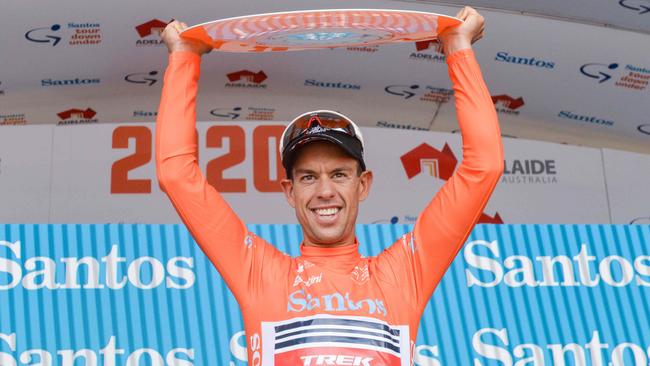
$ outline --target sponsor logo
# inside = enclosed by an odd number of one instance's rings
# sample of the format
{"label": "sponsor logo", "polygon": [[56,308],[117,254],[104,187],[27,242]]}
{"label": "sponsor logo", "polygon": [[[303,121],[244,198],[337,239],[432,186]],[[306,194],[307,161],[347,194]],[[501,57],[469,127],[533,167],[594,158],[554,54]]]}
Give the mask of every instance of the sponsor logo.
{"label": "sponsor logo", "polygon": [[504,171],[501,179],[501,183],[514,184],[553,184],[558,182],[557,179],[556,161],[552,159],[541,160],[537,159],[513,159],[504,161]]}
{"label": "sponsor logo", "polygon": [[638,66],[628,64],[624,67],[620,67],[618,63],[605,64],[599,63],[589,63],[581,66],[579,71],[585,76],[598,81],[599,84],[607,83],[612,79],[616,80],[613,84],[617,87],[638,91],[645,90],[650,82],[650,69]]}
{"label": "sponsor logo", "polygon": [[158,80],[157,76],[159,72],[155,70],[143,73],[137,73],[129,74],[124,77],[124,80],[131,83],[147,85],[148,86],[153,86]]}
{"label": "sponsor logo", "polygon": [[522,107],[525,103],[524,102],[523,97],[514,98],[505,94],[500,95],[492,96],[492,100],[495,105],[496,111],[501,114],[519,115],[520,111],[518,109]]}
{"label": "sponsor logo", "polygon": [[[489,288],[504,285],[510,287],[594,287],[603,284],[615,287],[621,287],[633,285],[645,287],[650,287],[650,256],[645,255],[634,258],[627,258],[617,255],[612,255],[601,258],[589,253],[588,246],[583,243],[576,255],[534,256],[517,255],[502,257],[498,241],[475,240],[466,244],[463,250],[463,256],[467,266],[465,271],[468,288],[475,286]],[[557,267],[558,262],[563,265]]]}
{"label": "sponsor logo", "polygon": [[41,79],[41,86],[45,87],[48,86],[61,86],[80,85],[84,85],[99,84],[101,79],[97,78],[85,78],[63,79],[59,80],[55,79],[51,79]]}
{"label": "sponsor logo", "polygon": [[558,113],[558,117],[587,123],[610,127],[614,125],[614,121],[609,120],[592,116],[577,114],[570,111],[561,111]]}
{"label": "sponsor logo", "polygon": [[355,266],[355,267],[351,273],[351,279],[358,284],[363,284],[369,281],[369,271],[367,263],[360,266]]}
{"label": "sponsor logo", "polygon": [[342,89],[355,90],[360,90],[361,86],[359,85],[340,82],[328,82],[320,81],[312,79],[307,79],[304,83],[305,86],[310,86],[328,88]]}
{"label": "sponsor logo", "polygon": [[23,125],[27,123],[26,119],[25,114],[19,113],[16,113],[12,114],[0,114],[0,125]]}
{"label": "sponsor logo", "polygon": [[441,44],[436,40],[428,40],[424,41],[420,41],[415,43],[416,52],[411,52],[408,59],[416,60],[427,61],[439,63],[445,63],[446,58],[441,48]]}
{"label": "sponsor logo", "polygon": [[140,118],[145,118],[156,117],[157,115],[157,111],[136,110],[135,110],[132,115],[133,117]]}
{"label": "sponsor logo", "polygon": [[498,212],[496,212],[494,216],[491,216],[485,213],[482,213],[477,222],[477,223],[482,224],[503,224],[504,222]]}
{"label": "sponsor logo", "polygon": [[135,29],[140,39],[136,40],[136,46],[158,46],[165,45],[161,38],[160,40],[160,35],[168,23],[162,21],[157,19],[153,19],[149,21],[136,26],[135,25]]}
{"label": "sponsor logo", "polygon": [[419,96],[419,100],[426,102],[443,103],[448,102],[453,94],[453,90],[449,89],[426,86],[423,88],[417,84],[411,85],[390,85],[385,87],[384,90],[389,94],[403,97],[403,99],[409,99],[415,96]]}
{"label": "sponsor logo", "polygon": [[366,298],[358,300],[350,298],[350,294],[346,292],[344,294],[337,292],[321,295],[314,296],[306,292],[304,288],[290,294],[288,299],[287,308],[287,312],[296,312],[311,311],[315,309],[330,312],[355,311],[365,312],[371,315],[375,314],[380,315],[387,316],[387,311],[382,300],[378,299]]}
{"label": "sponsor logo", "polygon": [[379,127],[398,129],[411,130],[417,130],[428,131],[429,129],[427,128],[416,126],[409,124],[404,124],[395,122],[383,121],[377,121],[376,126]]}
{"label": "sponsor logo", "polygon": [[306,356],[301,356],[300,358],[303,362],[303,366],[333,365],[363,366],[371,366],[371,361],[375,358],[369,357],[356,356],[348,355],[308,355]]}
{"label": "sponsor logo", "polygon": [[253,107],[248,107],[244,108],[239,106],[232,108],[216,108],[211,110],[210,114],[216,117],[226,119],[233,120],[237,119],[254,120],[274,120],[275,116],[275,108]]}
{"label": "sponsor logo", "polygon": [[638,14],[650,14],[650,2],[646,0],[619,0],[619,5],[624,8],[631,10]]}
{"label": "sponsor logo", "polygon": [[[3,349],[2,356],[3,364],[18,365],[23,364],[26,355],[37,355],[45,360],[55,360],[60,356],[62,360],[61,365],[72,365],[79,364],[78,359],[83,359],[82,364],[98,364],[95,360],[104,359],[106,364],[114,365],[120,363],[119,359],[124,358],[126,364],[134,364],[149,363],[157,365],[179,365],[190,366],[194,365],[195,348],[186,348],[174,347],[166,352],[161,349],[145,348],[136,348],[129,345],[125,348],[120,348],[115,335],[110,335],[106,344],[103,348],[63,348],[53,350],[51,347],[47,349],[29,348],[23,343],[31,344],[24,341],[25,335],[12,332],[7,334],[0,332],[0,343]],[[142,358],[146,360],[141,362]]]}
{"label": "sponsor logo", "polygon": [[[8,274],[0,284],[0,291],[11,290],[18,287],[27,290],[33,290],[104,289],[119,290],[124,288],[128,285],[145,290],[161,287],[176,289],[187,289],[193,286],[195,279],[193,257],[174,257],[164,263],[156,258],[146,256],[128,260],[119,254],[119,249],[117,245],[113,245],[108,253],[101,258],[89,257],[66,257],[60,259],[40,256],[27,258],[23,258],[21,241],[12,242],[0,240],[0,254],[0,271]],[[79,265],[88,267],[87,276],[77,276]]]}
{"label": "sponsor logo", "polygon": [[359,46],[347,47],[346,50],[356,52],[370,53],[374,53],[378,51],[380,46],[376,45],[362,45],[364,46]]}
{"label": "sponsor logo", "polygon": [[57,116],[61,119],[58,123],[59,125],[76,124],[95,123],[99,121],[93,117],[97,114],[92,108],[86,108],[85,110],[77,109],[72,108],[62,112],[57,113]]}
{"label": "sponsor logo", "polygon": [[405,224],[412,224],[416,222],[417,220],[417,216],[411,215],[405,215],[401,218],[398,216],[393,216],[389,219],[382,219],[373,221],[372,224],[384,224],[388,223],[392,224],[396,224],[400,223]]}
{"label": "sponsor logo", "polygon": [[642,133],[648,135],[650,135],[650,124],[642,124],[638,126],[637,125],[637,130]]}
{"label": "sponsor logo", "polygon": [[540,68],[549,69],[553,69],[555,66],[555,62],[536,59],[535,57],[525,57],[510,55],[508,52],[502,51],[496,53],[495,59],[496,61],[522,65],[526,65]]}
{"label": "sponsor logo", "polygon": [[68,22],[65,33],[61,24],[54,24],[50,26],[35,28],[28,30],[25,34],[25,38],[32,42],[44,44],[50,44],[54,47],[60,44],[62,40],[67,41],[67,44],[71,46],[96,45],[101,43],[102,39],[100,23],[80,23]]}
{"label": "sponsor logo", "polygon": [[267,79],[267,75],[261,70],[256,73],[248,70],[241,70],[227,74],[228,81],[225,85],[226,88],[265,88],[268,86],[262,83]]}
{"label": "sponsor logo", "polygon": [[320,275],[312,275],[307,278],[307,280],[304,280],[301,275],[297,275],[294,280],[293,284],[293,288],[299,285],[302,285],[306,287],[309,287],[314,284],[321,283],[322,279],[322,273],[318,274]]}
{"label": "sponsor logo", "polygon": [[408,179],[411,179],[424,171],[430,176],[444,180],[448,180],[451,176],[457,164],[457,160],[448,144],[445,144],[442,150],[438,150],[425,143],[423,143],[400,157],[403,166]]}

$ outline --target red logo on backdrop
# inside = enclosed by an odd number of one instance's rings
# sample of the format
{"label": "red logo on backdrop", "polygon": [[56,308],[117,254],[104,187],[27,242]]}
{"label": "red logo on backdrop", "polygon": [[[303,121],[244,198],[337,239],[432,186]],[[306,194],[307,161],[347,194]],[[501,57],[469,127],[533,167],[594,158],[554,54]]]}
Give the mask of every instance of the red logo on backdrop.
{"label": "red logo on backdrop", "polygon": [[227,76],[230,82],[241,81],[249,82],[259,84],[266,80],[268,76],[264,72],[260,70],[259,72],[255,73],[251,71],[246,70],[239,71],[227,74]]}
{"label": "red logo on backdrop", "polygon": [[87,110],[75,109],[69,109],[65,111],[61,112],[57,114],[61,120],[65,120],[74,118],[79,119],[91,119],[97,114],[94,110],[90,108],[85,109]]}
{"label": "red logo on backdrop", "polygon": [[[424,171],[432,176],[446,181],[452,176],[457,164],[457,160],[451,149],[446,142],[442,151],[436,149],[425,143],[423,143],[400,157],[402,163],[405,171],[408,178],[411,179]],[[477,223],[490,224],[502,224],[503,221],[498,212],[493,216],[482,213]]]}
{"label": "red logo on backdrop", "polygon": [[419,41],[415,43],[416,49],[416,51],[420,51],[428,49],[432,47],[433,46],[437,48],[437,47],[440,43],[436,40],[426,40],[424,41]]}
{"label": "red logo on backdrop", "polygon": [[484,213],[482,213],[478,221],[478,223],[487,224],[502,224],[504,223],[498,212],[497,211],[493,217],[488,215]]}
{"label": "red logo on backdrop", "polygon": [[499,104],[506,108],[510,109],[515,110],[519,108],[525,104],[522,96],[516,99],[508,95],[502,94],[503,95],[492,96],[492,100],[494,104]]}
{"label": "red logo on backdrop", "polygon": [[500,95],[492,96],[492,100],[495,105],[495,108],[497,112],[502,114],[519,115],[520,111],[518,109],[522,107],[525,103],[522,97],[514,98],[510,96],[505,94]]}
{"label": "red logo on backdrop", "polygon": [[457,160],[448,144],[445,143],[442,151],[436,149],[425,143],[423,143],[400,157],[407,176],[410,179],[419,174],[424,170],[431,176],[444,180],[448,180],[451,176],[457,164]]}
{"label": "red logo on backdrop", "polygon": [[154,19],[139,25],[135,27],[136,30],[141,38],[147,37],[154,33],[160,35],[168,23],[162,21],[157,19]]}

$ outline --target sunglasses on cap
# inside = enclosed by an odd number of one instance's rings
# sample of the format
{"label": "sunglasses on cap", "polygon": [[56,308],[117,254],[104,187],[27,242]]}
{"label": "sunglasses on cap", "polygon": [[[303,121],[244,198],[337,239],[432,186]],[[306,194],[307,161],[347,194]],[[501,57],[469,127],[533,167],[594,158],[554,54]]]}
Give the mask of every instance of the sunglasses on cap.
{"label": "sunglasses on cap", "polygon": [[345,116],[337,112],[329,110],[317,110],[302,114],[294,119],[287,127],[284,131],[280,140],[280,144],[279,149],[282,157],[285,155],[285,149],[290,146],[292,142],[306,135],[331,131],[336,131],[357,139],[361,144],[363,150],[364,144],[361,132],[355,123]]}

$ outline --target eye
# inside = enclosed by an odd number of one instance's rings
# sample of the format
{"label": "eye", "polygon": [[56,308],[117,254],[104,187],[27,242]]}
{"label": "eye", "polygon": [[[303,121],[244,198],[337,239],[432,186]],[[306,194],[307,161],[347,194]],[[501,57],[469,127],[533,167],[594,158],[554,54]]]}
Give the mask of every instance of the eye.
{"label": "eye", "polygon": [[310,174],[307,174],[300,177],[300,179],[301,182],[310,182],[314,180],[315,178],[315,176]]}
{"label": "eye", "polygon": [[347,177],[347,174],[343,172],[336,172],[333,174],[333,178],[336,179],[342,179]]}

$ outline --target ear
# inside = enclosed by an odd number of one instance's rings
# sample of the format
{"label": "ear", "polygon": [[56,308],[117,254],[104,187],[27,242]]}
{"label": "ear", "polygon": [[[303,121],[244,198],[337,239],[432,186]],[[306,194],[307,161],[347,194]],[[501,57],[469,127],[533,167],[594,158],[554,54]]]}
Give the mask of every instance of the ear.
{"label": "ear", "polygon": [[291,207],[295,208],[295,203],[293,185],[293,181],[289,179],[282,179],[280,183],[281,183],[282,188],[288,203],[289,203]]}
{"label": "ear", "polygon": [[367,171],[362,172],[360,177],[359,178],[360,181],[359,186],[359,201],[363,201],[368,197],[373,180],[373,175],[372,171],[368,170],[365,170]]}

